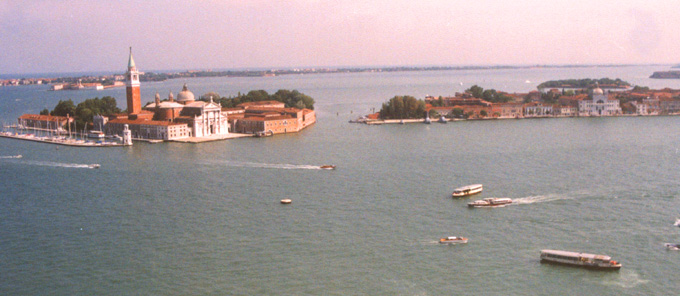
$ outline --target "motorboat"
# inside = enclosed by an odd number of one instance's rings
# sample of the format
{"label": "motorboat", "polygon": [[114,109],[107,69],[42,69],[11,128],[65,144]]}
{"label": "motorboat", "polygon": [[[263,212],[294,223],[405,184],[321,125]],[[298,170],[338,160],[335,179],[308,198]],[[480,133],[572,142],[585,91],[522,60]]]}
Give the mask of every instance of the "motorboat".
{"label": "motorboat", "polygon": [[676,220],[674,224],[673,225],[675,226],[679,226],[680,228],[680,218],[676,218]]}
{"label": "motorboat", "polygon": [[680,244],[676,243],[664,243],[665,247],[669,250],[680,250]]}
{"label": "motorboat", "polygon": [[462,186],[464,187],[457,188],[453,191],[452,196],[455,197],[463,197],[472,195],[480,193],[483,189],[483,185],[481,184],[473,184],[475,185]]}
{"label": "motorboat", "polygon": [[512,203],[512,199],[508,198],[486,198],[481,200],[477,200],[468,204],[469,207],[500,207],[505,206]]}
{"label": "motorboat", "polygon": [[452,236],[448,236],[450,237],[441,238],[439,241],[440,244],[451,244],[466,243],[468,242],[468,238],[462,237]]}
{"label": "motorboat", "polygon": [[100,168],[100,165],[98,164],[92,164],[88,165],[90,167],[88,168],[96,169]]}
{"label": "motorboat", "polygon": [[323,165],[319,167],[321,168],[319,169],[332,170],[336,168],[336,166],[334,165]]}
{"label": "motorboat", "polygon": [[619,262],[612,260],[610,256],[567,251],[555,250],[541,250],[541,262],[559,264],[582,267],[586,268],[618,270],[623,266]]}
{"label": "motorboat", "polygon": [[290,199],[283,199],[279,202],[281,202],[281,204],[291,204],[292,202],[292,200]]}

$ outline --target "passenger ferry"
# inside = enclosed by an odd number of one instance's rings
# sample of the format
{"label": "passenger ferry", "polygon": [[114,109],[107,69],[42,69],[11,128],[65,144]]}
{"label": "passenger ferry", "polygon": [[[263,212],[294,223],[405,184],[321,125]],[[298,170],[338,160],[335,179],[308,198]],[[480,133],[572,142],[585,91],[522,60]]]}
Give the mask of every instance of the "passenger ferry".
{"label": "passenger ferry", "polygon": [[452,196],[455,197],[461,197],[473,195],[482,192],[483,188],[482,184],[473,184],[475,185],[470,185],[458,188],[453,191]]}
{"label": "passenger ferry", "polygon": [[622,265],[619,262],[612,260],[610,256],[566,251],[554,250],[542,250],[540,257],[542,262],[569,265],[597,269],[612,269],[616,270],[620,269]]}
{"label": "passenger ferry", "polygon": [[482,200],[477,200],[468,204],[469,207],[498,207],[505,206],[512,203],[512,199],[508,198],[486,198]]}

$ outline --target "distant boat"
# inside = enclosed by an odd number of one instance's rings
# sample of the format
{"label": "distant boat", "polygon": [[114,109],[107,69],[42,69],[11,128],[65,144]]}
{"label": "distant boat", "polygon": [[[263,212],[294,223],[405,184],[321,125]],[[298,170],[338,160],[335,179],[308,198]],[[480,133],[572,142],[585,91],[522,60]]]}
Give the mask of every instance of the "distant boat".
{"label": "distant boat", "polygon": [[505,206],[512,203],[512,200],[509,198],[486,198],[486,199],[474,201],[475,202],[468,203],[468,206],[472,208],[473,207],[500,207]]}
{"label": "distant boat", "polygon": [[674,243],[664,243],[665,247],[669,250],[680,250],[680,244]]}
{"label": "distant boat", "polygon": [[680,226],[680,218],[676,218],[676,220],[674,224],[672,225],[676,226]]}
{"label": "distant boat", "polygon": [[481,184],[473,184],[475,185],[462,186],[464,187],[457,188],[453,191],[452,196],[455,197],[461,197],[468,196],[480,193],[483,189],[483,185]]}
{"label": "distant boat", "polygon": [[451,244],[466,243],[468,242],[468,238],[462,237],[452,236],[448,236],[450,237],[442,238],[439,241],[440,244]]}
{"label": "distant boat", "polygon": [[279,202],[282,204],[291,204],[292,202],[292,200],[290,199],[283,199]]}
{"label": "distant boat", "polygon": [[608,269],[613,270],[620,269],[622,265],[619,262],[612,260],[610,256],[566,251],[554,250],[542,250],[540,257],[542,262],[569,265],[597,269]]}
{"label": "distant boat", "polygon": [[442,115],[438,121],[440,123],[447,123],[447,121],[445,117],[443,116]]}
{"label": "distant boat", "polygon": [[105,134],[103,132],[99,131],[90,131],[87,133],[87,137],[89,138],[96,139],[103,139],[105,138]]}
{"label": "distant boat", "polygon": [[90,168],[95,169],[101,168],[100,167],[100,165],[98,164],[91,164],[87,166]]}
{"label": "distant boat", "polygon": [[334,165],[323,165],[319,167],[320,169],[331,170],[335,169],[337,167]]}

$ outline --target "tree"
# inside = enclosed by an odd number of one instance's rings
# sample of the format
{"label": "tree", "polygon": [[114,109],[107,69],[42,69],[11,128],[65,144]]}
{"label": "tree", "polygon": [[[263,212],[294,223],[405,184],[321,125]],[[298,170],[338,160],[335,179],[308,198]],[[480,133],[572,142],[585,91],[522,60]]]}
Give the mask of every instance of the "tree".
{"label": "tree", "polygon": [[467,89],[466,92],[471,94],[473,97],[478,98],[482,98],[484,90],[483,88],[478,86],[479,85],[474,85]]}
{"label": "tree", "polygon": [[385,119],[398,119],[421,118],[425,117],[425,102],[422,100],[418,100],[411,96],[395,96],[387,102],[383,104],[380,112],[380,118]]}
{"label": "tree", "polygon": [[57,104],[52,112],[50,112],[50,115],[57,116],[74,116],[76,107],[71,99],[64,101],[60,100],[58,104]]}
{"label": "tree", "polygon": [[480,113],[481,117],[486,117],[488,114],[486,110],[481,110]]}
{"label": "tree", "polygon": [[46,108],[42,110],[42,112],[41,110],[39,114],[42,115],[49,115],[50,113],[48,109]]}
{"label": "tree", "polygon": [[454,108],[451,113],[451,115],[455,118],[462,118],[464,114],[464,110],[460,108]]}
{"label": "tree", "polygon": [[200,98],[201,101],[209,102],[211,99],[216,102],[220,101],[220,97],[219,93],[213,92],[209,92],[207,93],[202,95]]}

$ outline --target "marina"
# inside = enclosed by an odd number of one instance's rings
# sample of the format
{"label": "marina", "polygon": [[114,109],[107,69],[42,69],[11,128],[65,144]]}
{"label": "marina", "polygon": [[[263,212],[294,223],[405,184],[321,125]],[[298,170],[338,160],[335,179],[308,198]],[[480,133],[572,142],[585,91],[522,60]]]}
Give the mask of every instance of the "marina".
{"label": "marina", "polygon": [[0,137],[29,141],[51,144],[78,147],[117,147],[126,146],[121,143],[117,142],[103,141],[90,141],[72,138],[64,137],[38,136],[31,134],[23,134],[8,132],[1,132]]}

